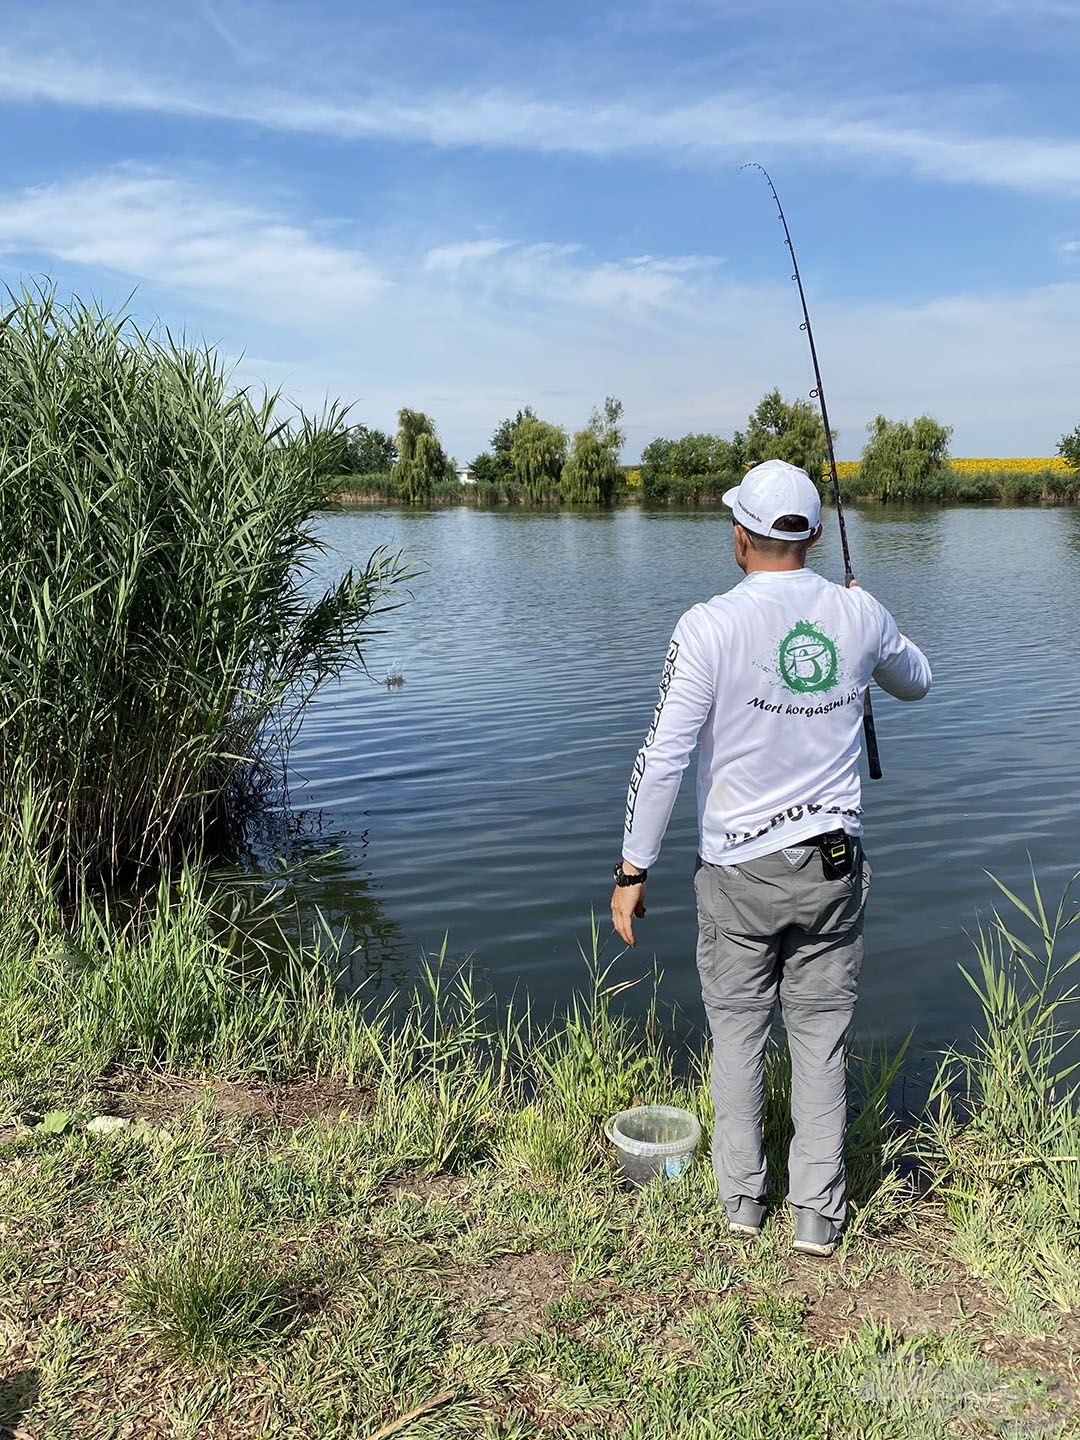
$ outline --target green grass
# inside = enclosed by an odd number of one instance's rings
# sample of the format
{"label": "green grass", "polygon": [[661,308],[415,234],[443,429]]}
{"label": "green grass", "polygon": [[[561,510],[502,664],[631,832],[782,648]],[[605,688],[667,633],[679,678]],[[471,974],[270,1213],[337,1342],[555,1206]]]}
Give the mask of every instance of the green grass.
{"label": "green grass", "polygon": [[[923,1304],[900,1270],[915,1237],[901,1227],[887,1243],[857,1239],[836,1265],[793,1261],[781,1215],[756,1247],[731,1238],[719,1218],[705,1163],[674,1184],[624,1191],[591,1135],[592,1164],[557,1186],[524,1180],[487,1156],[438,1186],[365,1173],[363,1129],[353,1120],[324,1120],[292,1128],[226,1117],[207,1104],[162,1113],[147,1095],[152,1124],[107,1136],[27,1134],[1,1153],[0,1200],[8,1236],[18,1244],[19,1283],[0,1293],[4,1334],[25,1337],[18,1364],[36,1376],[30,1401],[0,1391],[0,1403],[38,1434],[96,1440],[124,1422],[136,1438],[166,1420],[175,1434],[361,1436],[443,1396],[407,1433],[432,1436],[507,1435],[687,1437],[950,1436],[961,1418],[979,1435],[982,1417],[1024,1404],[1043,1421],[1065,1411],[1066,1346],[1038,1367],[1009,1350],[996,1315],[974,1313],[971,1283],[923,1236],[920,1252],[946,1274]],[[922,1332],[889,1318],[898,1309],[934,1321]]]}
{"label": "green grass", "polygon": [[133,1266],[127,1289],[131,1313],[163,1351],[205,1365],[219,1365],[254,1354],[282,1337],[297,1314],[297,1303],[289,1294],[291,1277],[277,1273],[265,1242],[238,1227],[227,1215],[214,1212],[185,1225],[163,1253],[153,1252]]}
{"label": "green grass", "polygon": [[[1075,1116],[1062,1050],[1072,969],[1068,904],[1047,912],[1039,892],[1007,901],[1028,931],[998,915],[982,933],[971,978],[985,1001],[978,1044],[946,1059],[934,1108],[918,1134],[899,1131],[885,1100],[896,1058],[871,1051],[852,1061],[853,1118],[847,1142],[853,1216],[835,1260],[823,1266],[793,1257],[782,1200],[788,1072],[782,1048],[769,1053],[767,1124],[776,1208],[756,1244],[728,1234],[707,1158],[710,1118],[704,1056],[676,1052],[656,1018],[635,1026],[620,1010],[624,983],[598,961],[599,933],[586,948],[585,988],[557,1017],[480,1002],[465,975],[434,963],[414,995],[382,1009],[334,997],[335,943],[284,918],[268,929],[275,899],[247,886],[242,901],[189,865],[135,912],[31,907],[28,881],[9,859],[0,929],[0,1122],[18,1122],[0,1147],[0,1333],[11,1338],[0,1422],[53,1438],[152,1434],[326,1437],[367,1435],[434,1401],[401,1432],[419,1436],[929,1436],[1002,1434],[1024,1404],[1048,1434],[1078,1433],[1063,1385],[1077,1382]],[[602,1136],[601,1120],[634,1100],[667,1099],[697,1112],[705,1130],[701,1157],[679,1182],[624,1189]],[[137,1119],[105,1136],[86,1131],[87,1118],[119,1107]],[[915,1149],[933,1187],[920,1196],[902,1176],[899,1160]],[[41,1124],[47,1109],[65,1112],[63,1126]]]}
{"label": "green grass", "polygon": [[1048,909],[1034,874],[1029,900],[996,883],[1007,904],[976,935],[977,967],[964,971],[979,1000],[984,1022],[971,1050],[946,1055],[931,1100],[923,1146],[954,1230],[954,1248],[971,1270],[997,1285],[1015,1305],[1037,1318],[1046,1308],[1080,1312],[1080,1085],[1075,1044],[1080,948],[1075,948],[1077,912],[1070,906],[1068,889],[1055,907]]}

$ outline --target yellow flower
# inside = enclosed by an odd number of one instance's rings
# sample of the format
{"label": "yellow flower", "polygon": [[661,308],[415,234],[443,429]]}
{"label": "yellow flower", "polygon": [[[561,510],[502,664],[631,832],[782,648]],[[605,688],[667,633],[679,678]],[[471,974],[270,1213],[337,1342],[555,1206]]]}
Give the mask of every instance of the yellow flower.
{"label": "yellow flower", "polygon": [[[952,470],[959,474],[973,474],[987,472],[993,474],[1005,472],[1018,473],[1037,473],[1045,471],[1066,472],[1071,468],[1062,456],[1030,458],[952,458],[948,462]],[[837,466],[838,476],[841,480],[856,477],[861,465],[856,461],[838,461]]]}
{"label": "yellow flower", "polygon": [[1064,471],[1070,468],[1062,456],[1054,457],[1024,458],[954,458],[949,461],[951,468],[959,474],[969,474],[983,472],[997,473],[1002,472],[1025,473],[1034,473],[1047,470],[1056,471]]}

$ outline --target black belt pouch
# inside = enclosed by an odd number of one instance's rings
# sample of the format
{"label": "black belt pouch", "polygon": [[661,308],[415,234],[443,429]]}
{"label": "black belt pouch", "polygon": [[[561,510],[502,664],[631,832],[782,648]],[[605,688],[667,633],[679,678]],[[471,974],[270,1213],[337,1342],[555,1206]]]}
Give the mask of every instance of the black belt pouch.
{"label": "black belt pouch", "polygon": [[839,879],[851,875],[854,866],[856,846],[853,837],[841,830],[821,837],[817,842],[822,855],[824,878],[829,879]]}

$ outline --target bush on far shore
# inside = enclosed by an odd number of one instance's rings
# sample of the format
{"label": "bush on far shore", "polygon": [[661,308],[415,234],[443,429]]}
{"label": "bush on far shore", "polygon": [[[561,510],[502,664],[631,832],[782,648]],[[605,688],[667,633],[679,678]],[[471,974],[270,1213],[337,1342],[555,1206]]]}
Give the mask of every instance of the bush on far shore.
{"label": "bush on far shore", "polygon": [[1049,467],[1038,471],[1018,469],[966,471],[943,465],[913,484],[893,483],[883,486],[872,472],[867,475],[861,467],[845,467],[849,472],[840,479],[844,500],[889,503],[987,504],[992,503],[1027,504],[1059,504],[1080,502],[1080,475]]}

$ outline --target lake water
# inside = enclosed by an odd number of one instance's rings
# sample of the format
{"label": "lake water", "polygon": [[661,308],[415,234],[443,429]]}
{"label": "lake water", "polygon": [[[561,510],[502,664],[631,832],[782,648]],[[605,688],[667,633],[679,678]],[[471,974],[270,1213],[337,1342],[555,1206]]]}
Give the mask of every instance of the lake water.
{"label": "lake water", "polygon": [[[370,676],[355,675],[323,692],[306,717],[292,752],[291,797],[303,824],[291,854],[304,862],[303,894],[350,931],[358,947],[354,974],[407,985],[425,953],[473,958],[480,976],[499,994],[523,984],[546,1011],[582,983],[593,910],[609,957],[619,953],[607,916],[612,864],[620,852],[624,794],[634,755],[649,722],[668,638],[682,610],[737,583],[727,512],[501,513],[462,508],[427,512],[368,509],[324,517],[328,580],[381,545],[403,550],[423,572],[368,653]],[[874,692],[885,780],[864,783],[866,847],[875,869],[858,1019],[861,1032],[895,1041],[915,1026],[917,1051],[925,1055],[962,1034],[975,1015],[974,1000],[956,965],[973,955],[967,933],[995,901],[988,869],[1015,889],[1027,883],[1028,854],[1054,900],[1078,863],[1076,757],[1080,693],[1080,513],[1064,509],[864,510],[849,514],[854,569],[932,659],[936,683],[926,702],[907,706]],[[691,768],[651,880],[637,950],[616,960],[613,976],[627,978],[662,968],[661,997],[699,1021],[692,872],[697,839]],[[813,564],[829,577],[843,573],[833,513]],[[405,684],[388,689],[384,679],[393,658],[403,665]]]}

